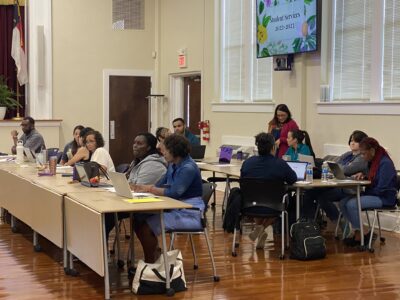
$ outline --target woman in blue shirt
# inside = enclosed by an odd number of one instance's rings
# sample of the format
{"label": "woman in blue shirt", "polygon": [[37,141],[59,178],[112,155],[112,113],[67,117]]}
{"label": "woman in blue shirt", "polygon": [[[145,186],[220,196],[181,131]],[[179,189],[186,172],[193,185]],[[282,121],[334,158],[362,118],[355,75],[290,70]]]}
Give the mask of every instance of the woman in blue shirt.
{"label": "woman in blue shirt", "polygon": [[[360,201],[362,209],[373,208],[379,208],[385,206],[394,206],[396,202],[396,195],[397,191],[396,180],[396,171],[393,162],[384,148],[373,138],[367,137],[362,140],[360,144],[360,151],[363,158],[368,162],[369,170],[367,177],[361,172],[354,175],[355,179],[366,179],[372,182],[367,188],[361,196]],[[349,198],[345,198],[340,201],[340,210],[342,211],[343,215],[351,224],[354,231],[354,236],[343,241],[350,246],[355,246],[360,244],[361,237],[360,232],[360,226],[357,203],[357,198],[354,197]],[[365,238],[369,238],[368,234]]]}
{"label": "woman in blue shirt", "polygon": [[[289,146],[288,150],[286,151],[285,155],[290,156],[290,160],[293,161],[297,161],[298,159],[298,154],[309,155],[313,155],[311,156],[315,157],[315,155],[312,148],[310,139],[308,133],[305,131],[297,129],[293,130],[290,130],[288,133],[287,142]],[[304,141],[305,143],[302,142]]]}
{"label": "woman in blue shirt", "polygon": [[[165,196],[179,200],[192,205],[200,210],[173,210],[164,213],[165,230],[182,229],[197,229],[202,228],[201,221],[201,214],[205,207],[202,197],[202,181],[200,171],[196,164],[190,156],[190,145],[187,139],[183,136],[177,134],[173,134],[164,139],[164,145],[165,149],[164,156],[169,165],[166,174],[159,181],[156,185],[136,185],[135,191],[142,192],[148,192],[160,196]],[[160,253],[157,236],[161,233],[160,220],[159,215],[149,214],[135,214],[135,232],[141,242],[143,249],[146,263],[154,263],[158,258]]]}

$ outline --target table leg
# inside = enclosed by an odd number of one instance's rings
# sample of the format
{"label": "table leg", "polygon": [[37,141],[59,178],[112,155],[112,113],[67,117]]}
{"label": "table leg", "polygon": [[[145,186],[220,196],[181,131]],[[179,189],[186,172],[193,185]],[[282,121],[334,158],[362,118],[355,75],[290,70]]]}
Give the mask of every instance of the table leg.
{"label": "table leg", "polygon": [[360,226],[361,241],[360,242],[361,246],[361,250],[364,250],[364,240],[363,223],[362,219],[361,202],[360,198],[361,186],[359,185],[357,185],[357,201],[358,211]]}
{"label": "table leg", "polygon": [[297,187],[296,190],[296,220],[299,220],[300,216],[300,194],[301,190],[300,187]]}
{"label": "table leg", "polygon": [[168,296],[172,296],[174,293],[174,292],[170,287],[170,281],[169,268],[167,254],[167,248],[166,241],[165,228],[163,211],[161,211],[160,214],[161,233],[162,237],[162,247],[164,262],[165,269],[166,287],[166,293]]}
{"label": "table leg", "polygon": [[68,271],[68,262],[67,243],[67,237],[66,222],[65,209],[64,196],[63,199],[62,211],[63,219],[63,263],[64,271],[67,275]]}
{"label": "table leg", "polygon": [[[216,205],[216,192],[214,192],[213,195],[213,201],[212,206],[215,207]],[[215,177],[215,171],[212,172],[214,179]]]}
{"label": "table leg", "polygon": [[222,204],[222,212],[224,215],[226,208],[228,199],[230,191],[230,178],[228,174],[226,177],[226,185],[224,193],[223,203]]}
{"label": "table leg", "polygon": [[108,248],[106,237],[105,218],[105,214],[102,214],[101,219],[102,217],[102,221],[103,241],[103,248],[104,268],[104,277],[105,295],[105,299],[110,299],[110,286],[109,277],[108,258],[108,254],[107,256],[108,250],[107,246]]}

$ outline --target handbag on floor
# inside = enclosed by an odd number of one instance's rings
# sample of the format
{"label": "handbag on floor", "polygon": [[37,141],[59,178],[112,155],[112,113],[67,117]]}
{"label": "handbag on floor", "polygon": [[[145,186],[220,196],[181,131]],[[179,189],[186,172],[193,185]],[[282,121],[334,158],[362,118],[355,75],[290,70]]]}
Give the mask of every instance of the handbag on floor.
{"label": "handbag on floor", "polygon": [[[162,254],[159,259],[154,264],[146,263],[142,260],[139,260],[134,278],[132,284],[132,293],[143,295],[156,294],[162,294],[166,292],[166,285],[164,259]],[[186,290],[186,282],[184,274],[182,256],[180,250],[175,249],[167,252],[169,266],[170,284],[171,288],[176,292],[182,291]]]}

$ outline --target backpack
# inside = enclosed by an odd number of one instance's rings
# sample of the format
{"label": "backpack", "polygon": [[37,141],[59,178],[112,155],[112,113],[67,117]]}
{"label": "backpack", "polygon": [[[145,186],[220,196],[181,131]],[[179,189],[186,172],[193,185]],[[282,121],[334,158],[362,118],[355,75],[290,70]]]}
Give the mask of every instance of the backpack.
{"label": "backpack", "polygon": [[320,235],[320,231],[319,226],[315,222],[307,221],[300,221],[291,225],[290,232],[291,241],[290,254],[290,258],[294,259],[303,260],[310,260],[323,258],[326,256],[326,252],[325,239]]}

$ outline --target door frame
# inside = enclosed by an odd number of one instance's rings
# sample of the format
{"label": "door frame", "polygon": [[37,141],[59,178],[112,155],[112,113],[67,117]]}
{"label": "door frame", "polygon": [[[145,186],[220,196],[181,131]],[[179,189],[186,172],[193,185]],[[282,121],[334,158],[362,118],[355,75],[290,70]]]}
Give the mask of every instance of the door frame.
{"label": "door frame", "polygon": [[170,94],[169,98],[174,100],[169,102],[169,110],[170,110],[169,114],[170,120],[169,125],[171,121],[178,117],[183,117],[184,109],[184,77],[194,76],[199,75],[201,79],[201,105],[200,103],[201,110],[200,115],[201,115],[200,119],[202,120],[204,115],[203,94],[203,77],[201,71],[191,71],[193,72],[169,73],[170,89]]}
{"label": "door frame", "polygon": [[[149,70],[120,69],[104,69],[103,72],[103,132],[102,130],[106,149],[109,150],[109,90],[110,76],[137,76],[150,77],[151,82],[154,82],[154,72]],[[150,120],[151,124],[156,124],[157,117],[158,113],[156,107],[153,107],[153,104],[151,102],[150,115]],[[151,87],[150,93],[153,93],[153,84]]]}

